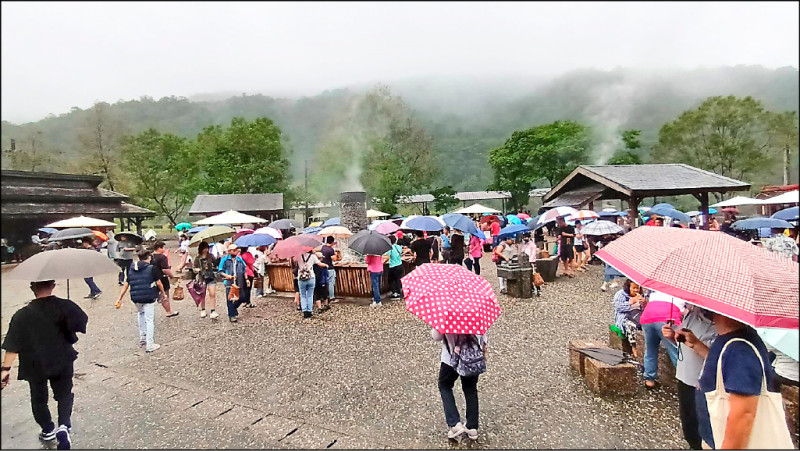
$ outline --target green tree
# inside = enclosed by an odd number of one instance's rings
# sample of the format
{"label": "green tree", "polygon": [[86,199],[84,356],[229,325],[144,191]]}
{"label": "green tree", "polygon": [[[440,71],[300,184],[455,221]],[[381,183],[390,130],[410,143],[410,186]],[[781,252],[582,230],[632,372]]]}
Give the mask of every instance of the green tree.
{"label": "green tree", "polygon": [[488,189],[505,190],[511,193],[510,205],[512,209],[522,208],[528,203],[530,191],[534,183],[543,179],[548,181],[550,186],[554,186],[580,164],[586,163],[589,151],[589,128],[583,125],[572,121],[557,121],[552,123],[534,127],[527,130],[514,132],[504,145],[490,150],[489,163],[494,170],[495,180]]}
{"label": "green tree", "polygon": [[635,152],[642,147],[639,138],[642,130],[626,130],[622,132],[621,137],[625,145],[624,149],[617,150],[612,157],[608,160],[606,164],[613,165],[625,165],[642,164],[641,157]]}
{"label": "green tree", "polygon": [[87,111],[87,115],[78,135],[78,140],[80,144],[82,157],[79,161],[82,172],[103,175],[105,187],[113,191],[122,190],[126,172],[120,169],[119,145],[124,133],[123,123],[111,111],[110,105],[104,102],[97,102]]}
{"label": "green tree", "polygon": [[725,176],[741,180],[746,180],[770,167],[774,166],[775,156],[774,148],[769,131],[769,115],[760,102],[751,97],[739,98],[733,96],[723,97],[709,97],[696,109],[684,112],[677,119],[662,126],[653,153],[656,160],[662,162],[677,162],[684,163]]}
{"label": "green tree", "polygon": [[203,163],[203,177],[202,188],[210,194],[236,194],[279,192],[287,191],[289,183],[289,164],[281,135],[281,129],[268,118],[258,118],[250,122],[240,117],[234,117],[228,129],[217,125],[206,127],[197,137],[198,153]]}
{"label": "green tree", "polygon": [[15,144],[15,149],[12,151],[10,147],[3,152],[9,159],[9,167],[14,170],[33,171],[58,171],[63,162],[61,158],[62,152],[51,147],[44,139],[43,134],[40,130],[30,130],[27,134],[26,139],[21,142]]}
{"label": "green tree", "polygon": [[[771,113],[768,118],[770,131],[773,139],[773,144],[780,153],[782,161],[783,184],[789,184],[791,181],[790,177],[792,161],[797,162],[797,158],[792,158],[792,155],[796,155],[798,151],[798,117],[795,111],[780,113]],[[796,166],[794,172],[796,175]]]}
{"label": "green tree", "polygon": [[198,179],[199,161],[191,142],[186,139],[170,134],[162,134],[154,129],[149,129],[138,135],[126,137],[122,143],[123,166],[130,179],[131,189],[130,194],[138,202],[166,216],[172,226],[176,225],[177,219],[193,201],[199,187]]}
{"label": "green tree", "polygon": [[459,200],[455,196],[456,192],[452,186],[447,185],[436,189],[431,192],[434,197],[433,205],[436,212],[442,213],[446,213],[448,212],[459,204]]}

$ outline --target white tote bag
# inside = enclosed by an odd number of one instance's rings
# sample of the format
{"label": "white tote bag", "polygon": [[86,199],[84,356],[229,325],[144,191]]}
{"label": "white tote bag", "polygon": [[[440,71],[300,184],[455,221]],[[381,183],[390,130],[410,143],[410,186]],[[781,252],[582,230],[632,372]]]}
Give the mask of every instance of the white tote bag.
{"label": "white tote bag", "polygon": [[762,386],[758,401],[756,414],[747,449],[794,449],[786,422],[781,393],[767,391],[766,378],[764,371],[764,363],[755,346],[747,340],[736,338],[727,342],[720,353],[717,365],[716,386],[715,390],[705,393],[713,436],[716,448],[720,448],[723,443],[729,410],[729,395],[724,388],[722,374],[722,355],[729,344],[735,341],[741,341],[747,343],[757,355],[762,366]]}

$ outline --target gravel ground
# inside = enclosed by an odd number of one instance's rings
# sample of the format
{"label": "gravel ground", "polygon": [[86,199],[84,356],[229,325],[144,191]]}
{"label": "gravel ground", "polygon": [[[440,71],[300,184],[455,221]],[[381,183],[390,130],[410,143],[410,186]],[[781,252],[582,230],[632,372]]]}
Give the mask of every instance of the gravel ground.
{"label": "gravel ground", "polygon": [[[90,315],[90,331],[76,346],[81,353],[76,368],[75,447],[307,448],[411,448],[683,448],[674,387],[648,391],[641,384],[635,396],[606,398],[596,396],[569,371],[567,344],[570,339],[607,340],[607,324],[612,320],[611,295],[600,291],[602,268],[592,266],[587,273],[546,284],[539,298],[521,300],[499,295],[503,312],[490,331],[488,370],[480,379],[480,439],[474,444],[448,442],[438,388],[439,344],[429,340],[429,327],[406,311],[402,302],[387,300],[380,310],[345,302],[310,320],[303,320],[288,297],[257,299],[258,308],[241,310],[239,324],[200,319],[190,298],[172,304],[182,314],[168,319],[157,309],[156,340],[164,346],[151,356],[138,350],[133,305],[126,301],[120,311],[112,308],[118,289],[113,275],[97,279],[106,293],[97,301],[78,300]],[[2,447],[36,448],[36,427],[29,410],[27,384],[15,381],[3,394]],[[2,280],[4,326],[19,305],[5,301],[29,297],[24,283]],[[482,263],[485,277],[497,287],[495,270],[487,255]],[[86,289],[81,280],[72,284],[74,299]],[[455,394],[463,417],[464,402],[458,382]]]}

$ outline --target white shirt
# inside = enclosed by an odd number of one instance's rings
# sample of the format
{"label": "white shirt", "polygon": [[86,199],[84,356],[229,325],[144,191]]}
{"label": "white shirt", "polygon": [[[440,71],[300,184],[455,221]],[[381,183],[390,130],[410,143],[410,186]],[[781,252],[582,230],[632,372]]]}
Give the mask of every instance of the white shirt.
{"label": "white shirt", "polygon": [[219,243],[215,243],[211,248],[211,253],[216,259],[220,259],[225,255],[226,251],[225,247],[223,244]]}
{"label": "white shirt", "polygon": [[189,251],[189,241],[191,240],[183,240],[180,245],[180,252],[185,253]]}
{"label": "white shirt", "polygon": [[764,342],[767,350],[772,352],[776,355],[775,359],[772,363],[775,373],[787,379],[797,382],[800,378],[800,363],[769,345],[768,343]]}
{"label": "white shirt", "polygon": [[[441,362],[450,365],[451,357],[448,347],[452,350],[455,345],[455,340],[456,334],[442,334],[434,329],[431,329],[431,338],[435,341],[442,341],[442,349],[440,358]],[[481,346],[482,347],[489,343],[487,335],[476,335]],[[447,344],[443,340],[446,336]]]}
{"label": "white shirt", "polygon": [[[682,354],[682,360],[678,360],[676,370],[676,378],[680,381],[689,386],[696,387],[702,369],[704,365],[705,360],[689,347],[681,343],[677,343]],[[703,316],[699,308],[693,307],[684,317],[680,327],[689,329],[702,342],[709,347],[717,337],[717,332],[715,327],[712,322]]]}

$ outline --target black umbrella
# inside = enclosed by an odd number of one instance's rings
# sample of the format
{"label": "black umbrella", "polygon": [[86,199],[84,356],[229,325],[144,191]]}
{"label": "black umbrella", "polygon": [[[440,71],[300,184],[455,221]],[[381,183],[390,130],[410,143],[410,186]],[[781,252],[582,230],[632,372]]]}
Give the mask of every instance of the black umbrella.
{"label": "black umbrella", "polygon": [[534,217],[529,221],[528,222],[527,226],[529,230],[534,230],[534,231],[545,226],[546,224],[547,223],[538,224],[538,220],[541,215],[538,215]]}
{"label": "black umbrella", "polygon": [[296,229],[301,229],[304,227],[296,221],[289,219],[282,219],[273,222],[269,224],[269,228],[270,227],[280,230],[288,230],[293,228]]}
{"label": "black umbrella", "polygon": [[90,237],[94,238],[94,234],[93,231],[87,228],[67,228],[55,233],[49,237],[49,241],[58,241],[81,238]]}
{"label": "black umbrella", "polygon": [[114,238],[118,241],[123,241],[135,245],[139,245],[143,243],[144,239],[143,237],[135,233],[131,232],[119,232],[114,235]]}
{"label": "black umbrella", "polygon": [[391,249],[391,243],[387,237],[377,232],[366,230],[358,233],[350,238],[349,248],[350,248],[364,255],[382,255]]}

